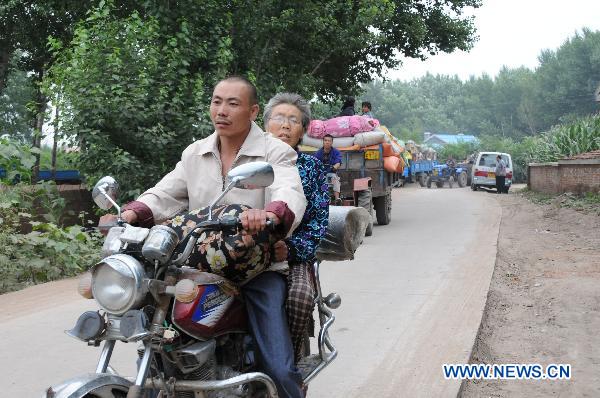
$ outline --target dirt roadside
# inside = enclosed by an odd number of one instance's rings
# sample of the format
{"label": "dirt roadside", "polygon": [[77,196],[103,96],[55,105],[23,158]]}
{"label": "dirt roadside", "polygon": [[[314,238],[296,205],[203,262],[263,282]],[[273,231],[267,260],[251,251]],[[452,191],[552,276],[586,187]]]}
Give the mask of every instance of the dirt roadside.
{"label": "dirt roadside", "polygon": [[518,194],[497,197],[503,212],[499,235],[497,260],[482,321],[470,362],[492,364],[571,364],[571,380],[550,381],[546,380],[473,380],[464,382],[459,397],[600,397],[600,347],[598,343],[600,328],[600,216],[588,213],[583,213],[553,205],[535,205]]}

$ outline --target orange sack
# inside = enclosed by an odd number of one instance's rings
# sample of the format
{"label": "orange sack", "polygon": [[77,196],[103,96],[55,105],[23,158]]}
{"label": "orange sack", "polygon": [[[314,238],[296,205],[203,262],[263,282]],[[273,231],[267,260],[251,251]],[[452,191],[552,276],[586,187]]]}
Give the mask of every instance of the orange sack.
{"label": "orange sack", "polygon": [[385,157],[392,156],[396,155],[396,154],[393,149],[391,144],[387,143],[382,143],[383,151],[383,156]]}
{"label": "orange sack", "polygon": [[387,156],[389,157],[384,157],[384,169],[388,172],[392,173],[396,172],[397,173],[401,173],[402,171],[402,166],[400,158],[396,156]]}

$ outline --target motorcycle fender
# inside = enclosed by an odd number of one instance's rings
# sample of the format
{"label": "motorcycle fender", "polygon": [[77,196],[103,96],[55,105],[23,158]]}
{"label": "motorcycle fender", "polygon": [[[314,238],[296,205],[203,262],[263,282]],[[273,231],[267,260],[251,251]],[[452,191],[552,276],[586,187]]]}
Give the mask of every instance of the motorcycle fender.
{"label": "motorcycle fender", "polygon": [[105,373],[98,374],[94,373],[74,377],[56,385],[49,387],[41,398],[81,398],[90,392],[101,387],[112,387],[126,392],[133,383],[125,378],[113,374]]}

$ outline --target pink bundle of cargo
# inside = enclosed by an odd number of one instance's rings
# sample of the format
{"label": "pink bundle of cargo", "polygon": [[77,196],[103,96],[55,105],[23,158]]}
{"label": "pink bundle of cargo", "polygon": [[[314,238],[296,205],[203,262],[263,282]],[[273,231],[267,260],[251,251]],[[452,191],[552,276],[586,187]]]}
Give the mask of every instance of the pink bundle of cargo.
{"label": "pink bundle of cargo", "polygon": [[355,115],[353,116],[343,116],[330,119],[324,121],[318,120],[312,120],[309,125],[308,134],[310,137],[317,138],[322,138],[328,134],[334,137],[352,137],[359,133],[371,131],[379,125],[379,120],[364,116]]}

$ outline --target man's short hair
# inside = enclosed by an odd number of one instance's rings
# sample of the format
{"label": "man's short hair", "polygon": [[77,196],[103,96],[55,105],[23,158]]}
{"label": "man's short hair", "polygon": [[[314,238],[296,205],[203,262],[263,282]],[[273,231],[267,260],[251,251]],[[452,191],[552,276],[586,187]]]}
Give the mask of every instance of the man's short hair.
{"label": "man's short hair", "polygon": [[331,138],[333,140],[334,137],[330,134],[327,134],[323,136],[323,140],[326,138]]}
{"label": "man's short hair", "polygon": [[250,81],[245,77],[238,75],[232,75],[220,80],[217,84],[227,81],[230,82],[239,82],[243,83],[248,87],[250,94],[250,105],[254,105],[258,104],[258,98],[256,86]]}
{"label": "man's short hair", "polygon": [[372,106],[370,102],[368,101],[363,101],[361,105],[361,107],[365,107],[364,106],[368,107],[369,111],[373,110],[372,109]]}

